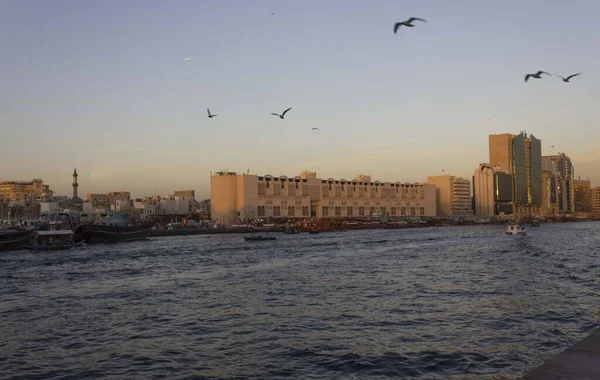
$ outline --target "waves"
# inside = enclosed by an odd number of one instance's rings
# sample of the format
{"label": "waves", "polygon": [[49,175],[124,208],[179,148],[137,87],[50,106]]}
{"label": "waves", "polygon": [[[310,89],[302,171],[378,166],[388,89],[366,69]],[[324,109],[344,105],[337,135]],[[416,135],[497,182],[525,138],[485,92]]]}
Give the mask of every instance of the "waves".
{"label": "waves", "polygon": [[60,253],[34,254],[19,252],[0,255],[0,372],[3,378],[86,379],[125,378],[213,379],[284,378],[344,379],[351,378],[513,378],[599,327],[597,297],[600,287],[596,245],[599,226],[587,222],[585,230],[576,224],[577,250],[572,247],[568,224],[541,226],[523,240],[502,236],[502,226],[356,231],[314,235],[282,235],[272,244],[246,244],[241,235],[175,237],[107,247],[92,246]]}

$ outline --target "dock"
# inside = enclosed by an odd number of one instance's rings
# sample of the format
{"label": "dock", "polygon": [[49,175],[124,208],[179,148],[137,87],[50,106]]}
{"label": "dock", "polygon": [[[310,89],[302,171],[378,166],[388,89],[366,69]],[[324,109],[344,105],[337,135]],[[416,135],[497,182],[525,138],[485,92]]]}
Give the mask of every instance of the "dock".
{"label": "dock", "polygon": [[525,380],[544,380],[575,379],[579,380],[592,379],[600,379],[600,328],[593,333],[566,350],[549,359],[545,363],[526,374],[522,379]]}

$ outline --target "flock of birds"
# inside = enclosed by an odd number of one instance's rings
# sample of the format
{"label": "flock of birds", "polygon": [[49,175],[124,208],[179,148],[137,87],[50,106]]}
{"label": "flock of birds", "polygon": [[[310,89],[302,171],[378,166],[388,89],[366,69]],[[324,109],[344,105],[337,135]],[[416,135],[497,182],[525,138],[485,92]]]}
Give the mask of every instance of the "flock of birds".
{"label": "flock of birds", "polygon": [[[565,83],[569,83],[571,79],[582,74],[580,73],[573,74],[566,77],[556,74],[552,74],[545,71],[540,70],[535,73],[526,74],[524,79],[526,83],[530,78],[541,79],[543,74],[560,77]],[[411,17],[405,21],[397,22],[395,23],[393,29],[394,34],[397,34],[398,30],[402,27],[415,27],[414,22],[419,21],[424,23],[428,22],[424,19],[416,17]],[[285,114],[293,108],[291,107],[284,111],[280,114],[276,113],[271,113],[271,115],[277,116],[281,119],[285,119]],[[210,109],[207,109],[208,114],[208,118],[212,118],[218,116],[215,114],[211,114]],[[318,128],[314,127],[310,130],[318,130]],[[191,60],[188,56],[185,60]],[[272,12],[271,15],[275,15]]]}

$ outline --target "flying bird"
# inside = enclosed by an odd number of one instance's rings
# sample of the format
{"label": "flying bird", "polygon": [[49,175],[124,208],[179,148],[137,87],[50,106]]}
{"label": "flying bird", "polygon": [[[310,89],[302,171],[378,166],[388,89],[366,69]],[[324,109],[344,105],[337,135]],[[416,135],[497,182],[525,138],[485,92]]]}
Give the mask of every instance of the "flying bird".
{"label": "flying bird", "polygon": [[531,76],[532,77],[537,79],[541,79],[541,75],[543,74],[552,75],[544,71],[538,71],[537,73],[533,74],[527,74],[525,77],[525,82],[527,82]]}
{"label": "flying bird", "polygon": [[215,114],[211,114],[210,112],[210,109],[207,108],[208,116],[208,118],[212,118],[218,115]]}
{"label": "flying bird", "polygon": [[189,57],[184,58],[185,61],[188,61],[192,58]]}
{"label": "flying bird", "polygon": [[293,108],[291,107],[287,109],[280,115],[276,113],[271,113],[271,115],[273,115],[277,116],[281,119],[284,119],[285,114]]}
{"label": "flying bird", "polygon": [[407,20],[402,22],[399,22],[395,23],[394,28],[394,34],[396,34],[400,26],[413,27],[415,26],[412,23],[415,21],[419,21],[427,23],[427,21],[421,18],[413,17],[412,17]]}
{"label": "flying bird", "polygon": [[310,131],[315,130],[320,130],[318,128],[314,127],[310,129],[312,130]]}
{"label": "flying bird", "polygon": [[554,145],[552,145],[551,148],[554,148]]}
{"label": "flying bird", "polygon": [[568,82],[566,83],[570,82],[570,79],[581,74],[582,73],[576,73],[578,74],[574,74],[567,77],[566,78],[559,75],[558,75],[561,79],[562,77],[563,82]]}
{"label": "flying bird", "polygon": [[442,172],[445,172],[444,168],[443,170],[442,168]]}

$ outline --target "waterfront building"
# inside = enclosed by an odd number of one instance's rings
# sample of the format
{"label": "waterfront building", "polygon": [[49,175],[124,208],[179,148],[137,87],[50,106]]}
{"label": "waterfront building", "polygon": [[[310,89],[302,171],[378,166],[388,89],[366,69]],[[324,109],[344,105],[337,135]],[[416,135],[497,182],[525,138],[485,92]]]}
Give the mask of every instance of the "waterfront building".
{"label": "waterfront building", "polygon": [[536,215],[541,212],[542,198],[542,176],[541,141],[532,135],[528,136],[524,131],[517,135],[509,134],[489,135],[489,162],[492,167],[496,167],[512,176],[513,212],[518,215]]}
{"label": "waterfront building", "polygon": [[4,181],[0,182],[0,202],[12,202],[23,205],[28,202],[40,201],[44,198],[53,195],[53,192],[49,189],[48,185],[44,185],[42,179],[34,179],[31,181]]}
{"label": "waterfront building", "polygon": [[305,171],[294,177],[266,175],[261,176],[224,171],[211,173],[211,218],[221,223],[230,224],[249,219],[262,218],[365,218],[376,216],[403,217],[436,216],[435,186],[428,184],[372,181],[370,176],[358,175],[354,180],[318,178],[316,172]]}
{"label": "waterfront building", "polygon": [[573,182],[574,194],[574,207],[576,212],[592,212],[591,203],[591,182],[588,178],[588,180],[575,179]]}
{"label": "waterfront building", "polygon": [[557,176],[559,183],[558,187],[559,191],[557,195],[558,197],[558,203],[559,213],[572,213],[576,211],[575,206],[575,196],[574,185],[575,175],[573,166],[570,158],[564,153],[560,153],[556,155],[546,156],[542,157],[543,165],[544,170],[548,170],[553,174]]}
{"label": "waterfront building", "polygon": [[596,187],[591,189],[590,193],[591,203],[591,208],[593,213],[596,214],[600,213],[600,187]]}
{"label": "waterfront building", "polygon": [[473,215],[473,211],[471,205],[471,188],[470,181],[464,178],[447,175],[429,176],[427,183],[435,186],[436,190],[436,205],[437,215],[442,216],[464,216]]}
{"label": "waterfront building", "polygon": [[558,200],[559,188],[560,181],[557,175],[548,170],[542,170],[542,205],[541,216],[551,216],[556,215],[559,211],[559,204]]}
{"label": "waterfront building", "polygon": [[130,192],[126,191],[120,191],[116,192],[109,192],[105,194],[99,194],[87,193],[86,200],[94,205],[94,207],[106,207],[110,208],[116,205],[117,201],[121,201],[120,203],[126,202],[130,202],[131,198]]}
{"label": "waterfront building", "polygon": [[485,217],[490,217],[496,215],[509,215],[513,213],[513,180],[512,175],[498,167],[493,167],[488,163],[481,163],[478,168],[474,170],[473,180],[474,186],[474,210],[476,216]]}

